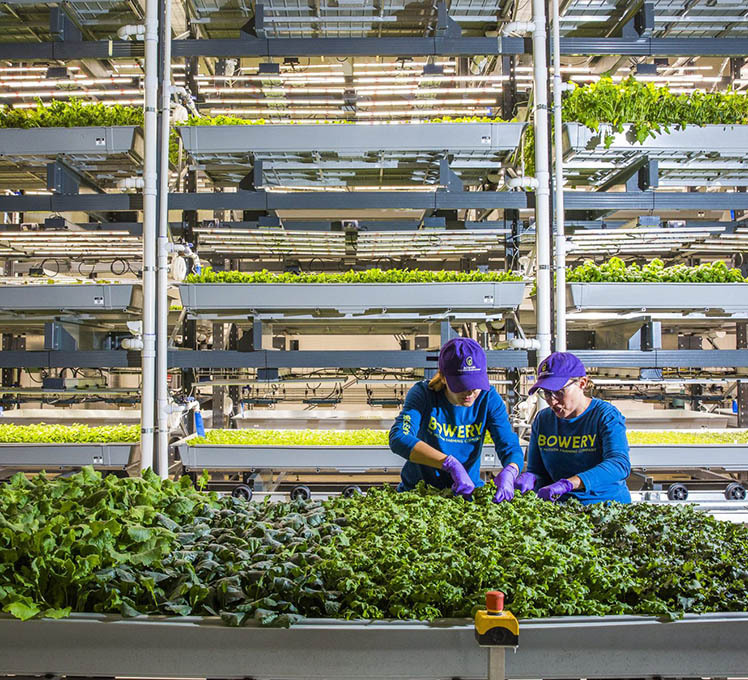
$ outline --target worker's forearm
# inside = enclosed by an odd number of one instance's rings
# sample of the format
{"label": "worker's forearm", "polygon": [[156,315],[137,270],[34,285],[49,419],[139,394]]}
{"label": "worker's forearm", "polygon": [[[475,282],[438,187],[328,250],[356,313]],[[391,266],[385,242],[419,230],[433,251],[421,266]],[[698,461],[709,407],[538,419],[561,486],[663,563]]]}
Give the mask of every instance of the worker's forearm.
{"label": "worker's forearm", "polygon": [[574,490],[584,490],[584,484],[580,477],[575,475],[568,478],[568,480],[572,485]]}
{"label": "worker's forearm", "polygon": [[441,468],[446,455],[423,441],[418,441],[410,452],[409,461],[420,464],[439,469]]}

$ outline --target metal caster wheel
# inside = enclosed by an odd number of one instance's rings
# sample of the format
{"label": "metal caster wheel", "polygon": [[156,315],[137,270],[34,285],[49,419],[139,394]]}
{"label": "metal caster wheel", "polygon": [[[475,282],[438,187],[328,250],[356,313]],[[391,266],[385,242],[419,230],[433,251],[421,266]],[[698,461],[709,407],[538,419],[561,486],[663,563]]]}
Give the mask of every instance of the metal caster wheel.
{"label": "metal caster wheel", "polygon": [[248,501],[252,500],[253,492],[252,488],[245,484],[239,484],[233,488],[231,493],[232,497],[243,500]]}
{"label": "metal caster wheel", "polygon": [[667,492],[667,496],[669,500],[679,501],[683,501],[687,499],[689,493],[687,487],[683,484],[679,483],[675,483],[670,485]]}
{"label": "metal caster wheel", "polygon": [[733,500],[742,501],[746,499],[747,492],[745,488],[740,483],[736,482],[732,482],[725,488],[724,495],[727,500]]}
{"label": "metal caster wheel", "polygon": [[355,496],[360,495],[363,493],[360,487],[356,485],[350,485],[345,487],[342,491],[342,495],[347,498],[351,498]]}
{"label": "metal caster wheel", "polygon": [[311,491],[308,486],[304,485],[298,485],[293,488],[290,492],[290,498],[293,500],[303,500],[305,501],[311,499]]}

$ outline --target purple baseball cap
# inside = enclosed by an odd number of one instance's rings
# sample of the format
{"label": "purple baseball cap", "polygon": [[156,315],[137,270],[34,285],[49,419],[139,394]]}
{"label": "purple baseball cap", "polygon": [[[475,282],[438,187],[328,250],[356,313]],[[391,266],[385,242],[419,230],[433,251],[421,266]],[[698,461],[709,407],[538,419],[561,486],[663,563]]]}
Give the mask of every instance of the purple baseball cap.
{"label": "purple baseball cap", "polygon": [[540,389],[546,389],[550,391],[560,390],[571,378],[586,376],[586,370],[582,362],[573,354],[569,352],[554,352],[541,362],[538,369],[538,378],[529,391],[529,395]]}
{"label": "purple baseball cap", "polygon": [[441,349],[438,362],[440,374],[445,378],[447,385],[452,392],[457,393],[477,389],[486,390],[490,389],[487,373],[487,359],[483,348],[475,341],[469,338],[457,337],[444,344]]}

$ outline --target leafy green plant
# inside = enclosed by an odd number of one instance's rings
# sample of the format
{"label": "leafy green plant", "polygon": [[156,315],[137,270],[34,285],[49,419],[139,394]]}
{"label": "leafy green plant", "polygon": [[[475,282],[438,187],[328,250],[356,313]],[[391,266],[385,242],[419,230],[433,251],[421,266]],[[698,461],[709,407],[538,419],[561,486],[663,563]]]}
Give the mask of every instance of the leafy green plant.
{"label": "leafy green plant", "polygon": [[[191,440],[191,445],[270,446],[370,446],[389,447],[388,430],[374,430],[370,429],[354,430],[264,430],[260,429],[226,430],[208,430],[205,437],[197,437]],[[643,431],[629,430],[627,434],[629,444],[748,444],[748,430],[735,429],[721,432],[710,430],[699,432],[691,432],[679,430],[668,431],[648,430]],[[492,443],[490,434],[486,433],[486,444]]]}
{"label": "leafy green plant", "polygon": [[402,495],[387,487],[350,499],[340,497],[324,502],[253,503],[196,492],[186,478],[175,483],[146,472],[142,479],[103,478],[89,468],[70,478],[25,477],[19,474],[0,490],[0,609],[22,619],[38,616],[62,617],[73,611],[110,612],[131,616],[142,614],[220,616],[227,625],[240,625],[254,619],[264,625],[288,626],[304,617],[432,619],[468,616],[489,589],[504,589],[508,607],[520,618],[575,615],[644,614],[676,617],[685,612],[745,611],[748,604],[748,527],[713,519],[690,506],[550,504],[530,493],[499,505],[492,503],[492,483],[475,491],[472,503],[424,486]]}
{"label": "leafy green plant", "polygon": [[357,430],[262,430],[258,429],[224,430],[217,429],[207,431],[205,437],[194,438],[191,443],[195,445],[205,444],[216,445],[248,446],[388,446],[388,431],[367,429]]}
{"label": "leafy green plant", "polygon": [[0,424],[0,443],[96,443],[135,442],[140,441],[140,425],[122,425],[93,427],[78,423],[63,425],[41,423],[34,425],[24,425]]}
{"label": "leafy green plant", "polygon": [[522,277],[510,272],[486,272],[428,271],[397,269],[383,270],[374,268],[363,271],[350,270],[342,273],[274,273],[264,269],[258,272],[245,272],[231,271],[217,272],[207,265],[199,275],[191,274],[184,280],[188,283],[317,283],[414,283],[437,282],[482,282],[521,281]]}
{"label": "leafy green plant", "polygon": [[643,266],[633,263],[628,265],[620,258],[614,257],[599,266],[590,260],[572,269],[567,269],[566,277],[568,282],[658,282],[681,283],[743,283],[747,281],[738,269],[728,267],[724,261],[718,261],[692,266],[681,264],[665,267],[663,260],[655,259]]}
{"label": "leafy green plant", "polygon": [[684,445],[715,445],[722,444],[727,445],[748,444],[748,430],[736,430],[720,431],[706,430],[698,432],[680,431],[658,431],[654,430],[640,431],[626,431],[629,443],[635,445],[663,445],[667,444]]}
{"label": "leafy green plant", "polygon": [[57,101],[44,105],[39,99],[34,109],[16,109],[6,106],[0,107],[0,127],[7,128],[68,127],[107,126],[143,126],[143,107],[102,104],[74,98],[67,101]]}
{"label": "leafy green plant", "polygon": [[[748,95],[736,92],[712,92],[696,91],[686,94],[674,94],[668,88],[642,82],[632,76],[616,85],[610,77],[603,77],[598,81],[582,86],[577,86],[563,96],[562,107],[563,122],[578,122],[593,130],[603,132],[602,141],[607,149],[613,143],[615,133],[623,133],[628,125],[631,141],[642,143],[651,137],[690,125],[704,126],[710,124],[739,125],[748,124]],[[521,157],[523,161],[526,175],[535,175],[535,159],[534,128],[529,124],[524,131],[524,144]]]}
{"label": "leafy green plant", "polygon": [[[186,122],[186,126],[212,126],[265,125],[276,124],[307,125],[311,124],[318,125],[347,125],[356,124],[356,121],[344,120],[310,120],[301,122],[294,120],[285,121],[281,120],[277,121],[263,118],[250,119],[221,114],[216,116],[190,116]],[[445,116],[425,120],[424,123],[465,123],[486,122],[490,123],[503,122],[501,118],[497,118],[474,116],[457,117]]]}

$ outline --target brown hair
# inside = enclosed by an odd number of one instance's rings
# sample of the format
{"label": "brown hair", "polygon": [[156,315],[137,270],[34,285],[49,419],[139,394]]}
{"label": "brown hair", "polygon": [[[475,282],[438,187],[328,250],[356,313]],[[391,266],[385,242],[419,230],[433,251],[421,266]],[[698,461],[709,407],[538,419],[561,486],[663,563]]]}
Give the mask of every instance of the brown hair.
{"label": "brown hair", "polygon": [[445,388],[446,384],[446,380],[438,370],[432,379],[429,382],[428,387],[432,390],[437,392],[441,391]]}

